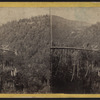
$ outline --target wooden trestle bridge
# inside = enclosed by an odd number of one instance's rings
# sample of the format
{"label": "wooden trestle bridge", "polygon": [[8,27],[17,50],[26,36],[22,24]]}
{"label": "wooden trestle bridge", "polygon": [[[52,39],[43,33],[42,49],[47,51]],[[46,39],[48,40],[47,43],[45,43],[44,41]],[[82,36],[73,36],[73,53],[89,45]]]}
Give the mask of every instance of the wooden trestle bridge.
{"label": "wooden trestle bridge", "polygon": [[[91,93],[93,85],[96,80],[93,79],[93,78],[94,76],[99,77],[98,75],[100,74],[100,67],[99,69],[100,63],[100,51],[98,50],[93,50],[81,48],[67,47],[54,47],[50,48],[50,55],[51,59],[50,63],[51,67],[51,78],[50,83],[52,92],[56,92],[75,93]],[[92,78],[93,80],[91,81]]]}

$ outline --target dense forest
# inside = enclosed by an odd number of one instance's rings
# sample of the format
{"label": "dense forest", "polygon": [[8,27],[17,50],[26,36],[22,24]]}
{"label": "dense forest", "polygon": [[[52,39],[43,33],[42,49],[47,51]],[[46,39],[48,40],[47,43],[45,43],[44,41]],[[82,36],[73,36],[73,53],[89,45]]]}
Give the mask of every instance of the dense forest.
{"label": "dense forest", "polygon": [[[38,16],[32,17],[28,19],[21,19],[18,21],[12,21],[0,26],[0,49],[1,47],[0,56],[0,70],[1,68],[0,74],[1,80],[7,80],[7,82],[3,81],[3,84],[0,80],[0,84],[2,89],[1,93],[20,93],[50,93],[50,81],[49,83],[50,77],[50,49],[51,37],[50,28],[51,30],[50,21],[50,16],[48,15],[44,15],[42,16]],[[56,16],[52,15],[52,28],[53,42],[53,46],[64,47],[62,46],[70,47],[74,47],[90,49],[98,49],[100,48],[99,41],[100,33],[99,35],[100,27],[100,23],[96,23],[95,25],[91,25],[90,23],[75,21],[69,20]],[[14,76],[11,80],[10,73],[10,69],[14,68],[14,70],[16,69],[19,74],[15,78]],[[11,86],[6,87],[8,85],[3,85],[6,84],[10,79],[10,83],[13,79],[14,78],[15,88]],[[2,66],[5,66],[5,70],[4,68],[2,72]],[[20,87],[16,86],[16,84],[20,84]],[[96,56],[97,61],[98,61],[99,57],[97,58]],[[22,89],[17,89],[21,87]]]}
{"label": "dense forest", "polygon": [[[18,71],[22,74],[24,83],[29,85],[28,89],[24,91],[29,93],[40,92],[38,91],[44,88],[46,90],[43,92],[48,92],[49,90],[47,85],[47,90],[43,87],[45,87],[45,83],[42,82],[42,79],[48,80],[50,76],[50,70],[49,72],[50,67],[49,58],[50,58],[49,56],[50,50],[49,52],[50,42],[50,31],[49,33],[50,27],[50,20],[48,15],[43,15],[45,16],[39,16],[33,17],[29,19],[22,19],[18,21],[13,21],[3,25],[0,28],[0,38],[1,48],[6,48],[4,49],[10,50],[16,52],[16,54],[20,57],[14,58],[17,59],[20,63],[19,65],[17,62],[16,66]],[[8,92],[10,91],[5,91]],[[26,88],[26,85],[25,86]]]}

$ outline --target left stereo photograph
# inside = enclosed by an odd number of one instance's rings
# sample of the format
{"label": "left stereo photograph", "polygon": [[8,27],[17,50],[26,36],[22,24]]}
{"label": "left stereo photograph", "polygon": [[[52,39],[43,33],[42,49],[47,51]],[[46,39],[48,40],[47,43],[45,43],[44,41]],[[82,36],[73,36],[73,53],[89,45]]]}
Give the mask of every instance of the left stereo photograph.
{"label": "left stereo photograph", "polygon": [[3,7],[5,8],[0,8],[0,55],[0,93],[12,93],[10,94],[19,93],[50,93],[50,81],[49,83],[50,77],[50,42],[51,44],[50,39],[51,34],[50,31],[50,9],[48,8],[15,8],[17,7],[11,8],[7,8]]}

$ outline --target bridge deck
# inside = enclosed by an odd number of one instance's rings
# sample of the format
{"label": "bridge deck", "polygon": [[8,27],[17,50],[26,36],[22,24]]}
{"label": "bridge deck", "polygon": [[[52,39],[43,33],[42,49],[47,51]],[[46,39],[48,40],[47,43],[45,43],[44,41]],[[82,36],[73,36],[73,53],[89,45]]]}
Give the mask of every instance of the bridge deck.
{"label": "bridge deck", "polygon": [[78,50],[89,51],[100,52],[100,50],[92,49],[79,48],[73,47],[52,47],[49,49],[69,49]]}

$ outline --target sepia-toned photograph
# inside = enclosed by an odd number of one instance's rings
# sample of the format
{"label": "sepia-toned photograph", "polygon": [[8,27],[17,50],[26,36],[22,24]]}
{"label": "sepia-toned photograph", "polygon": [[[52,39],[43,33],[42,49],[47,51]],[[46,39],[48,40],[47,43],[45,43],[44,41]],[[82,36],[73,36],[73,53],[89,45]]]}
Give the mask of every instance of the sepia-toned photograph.
{"label": "sepia-toned photograph", "polygon": [[46,7],[48,8],[42,7],[18,7],[20,8],[14,7],[2,7],[0,10],[0,93],[3,94],[42,94],[40,93],[49,94],[59,93],[70,94],[100,94],[100,7]]}
{"label": "sepia-toned photograph", "polygon": [[77,94],[93,94],[100,93],[100,47],[100,8],[86,7],[71,7],[73,8],[69,7],[64,8],[52,8],[51,13],[52,11],[52,46],[50,50],[51,50],[51,86],[50,84],[52,93],[58,93]]}

